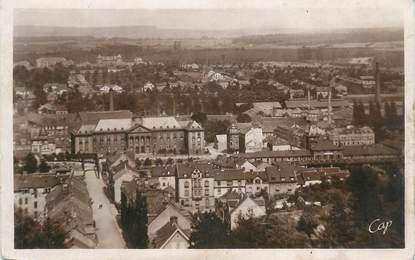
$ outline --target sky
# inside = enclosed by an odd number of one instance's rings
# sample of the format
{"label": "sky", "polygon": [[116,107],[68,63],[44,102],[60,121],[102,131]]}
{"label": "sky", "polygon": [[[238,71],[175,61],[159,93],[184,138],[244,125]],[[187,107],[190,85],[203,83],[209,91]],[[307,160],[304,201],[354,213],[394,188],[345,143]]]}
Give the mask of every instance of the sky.
{"label": "sky", "polygon": [[29,25],[75,27],[102,27],[123,26],[150,25],[166,29],[224,30],[267,28],[319,29],[353,28],[403,27],[403,13],[398,9],[386,8],[382,9],[354,8],[335,8],[315,9],[295,8],[261,9],[244,9],[15,9],[14,19],[15,25]]}

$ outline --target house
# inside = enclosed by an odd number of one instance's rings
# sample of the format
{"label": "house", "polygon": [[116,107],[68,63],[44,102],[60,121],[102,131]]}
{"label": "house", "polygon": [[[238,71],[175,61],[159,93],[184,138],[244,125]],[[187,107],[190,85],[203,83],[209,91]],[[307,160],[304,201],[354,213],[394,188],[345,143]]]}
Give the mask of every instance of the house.
{"label": "house", "polygon": [[44,68],[46,67],[50,68],[53,67],[59,63],[66,67],[73,64],[73,61],[69,60],[64,59],[66,58],[60,57],[43,57],[36,59],[36,67],[40,68]]}
{"label": "house", "polygon": [[47,217],[61,226],[68,235],[69,248],[77,249],[86,248],[96,248],[97,242],[96,230],[94,226],[94,222],[91,204],[91,200],[85,183],[81,177],[69,177],[63,184],[58,186],[49,193],[46,199]]}
{"label": "house", "polygon": [[217,199],[219,203],[218,204],[217,206],[221,207],[225,205],[226,205],[227,209],[230,210],[234,209],[245,196],[245,194],[234,190],[228,190],[228,191]]}
{"label": "house", "polygon": [[350,174],[351,173],[347,170],[343,170],[338,167],[323,167],[319,168],[298,168],[297,177],[298,182],[299,186],[308,186],[322,183],[323,178],[329,182],[334,178],[336,178],[341,181],[344,181]]}
{"label": "house", "polygon": [[316,160],[331,160],[342,159],[343,157],[343,147],[341,147],[334,145],[332,141],[326,140],[319,140],[315,143],[310,144],[310,150],[313,155],[313,159]]}
{"label": "house", "polygon": [[246,193],[246,181],[250,173],[243,172],[243,170],[239,169],[222,169],[220,170],[215,170],[214,179],[214,195],[216,199],[221,196],[227,192],[234,191],[241,193]]}
{"label": "house", "polygon": [[196,210],[207,211],[214,208],[214,186],[215,170],[212,163],[181,163],[176,165],[176,199],[180,205],[192,211],[198,211]]}
{"label": "house", "polygon": [[148,82],[145,83],[143,87],[143,92],[152,91],[155,87],[152,83],[148,81]]}
{"label": "house", "polygon": [[32,142],[31,148],[33,153],[44,155],[48,155],[53,154],[57,152],[56,148],[56,144],[54,139],[46,136],[39,136],[31,138]]}
{"label": "house", "polygon": [[240,159],[236,161],[236,168],[239,169],[243,170],[245,172],[249,172],[256,171],[257,169],[252,163],[247,160],[240,158]]}
{"label": "house", "polygon": [[150,248],[165,249],[185,249],[189,248],[190,244],[190,231],[186,231],[181,228],[177,223],[177,219],[175,217],[171,217],[171,220],[165,224],[162,228],[159,229],[150,243]]}
{"label": "house", "polygon": [[262,151],[262,141],[263,139],[262,128],[254,126],[250,123],[236,123],[231,126],[228,130],[227,137],[227,151],[230,152],[235,151],[248,153]]}
{"label": "house", "polygon": [[225,134],[220,134],[215,136],[214,148],[216,149],[220,152],[226,151],[227,141],[227,135]]}
{"label": "house", "polygon": [[[151,220],[148,224],[148,235],[151,247],[157,248],[161,248],[160,241],[160,233],[165,227],[168,223],[172,224],[174,223],[176,227],[182,231],[187,233],[190,231],[192,223],[191,221],[189,212],[183,210],[175,203],[170,201],[165,204],[164,210],[160,212],[160,214]],[[157,244],[159,245],[155,245],[154,242]]]}
{"label": "house", "polygon": [[238,226],[238,222],[239,218],[250,218],[248,217],[258,218],[266,215],[265,201],[261,198],[255,199],[248,196],[245,196],[245,198],[241,200],[237,206],[233,209],[230,212],[230,218],[231,230],[233,230]]}
{"label": "house", "polygon": [[134,64],[145,64],[145,62],[142,58],[138,57],[137,57],[135,58],[134,59]]}
{"label": "house", "polygon": [[268,179],[269,187],[269,196],[274,197],[275,195],[286,194],[290,195],[294,193],[297,187],[297,171],[296,167],[292,165],[288,162],[279,162],[274,165],[276,166],[267,167],[265,171]]}
{"label": "house", "polygon": [[129,182],[136,178],[140,177],[139,173],[128,165],[129,164],[125,162],[121,162],[118,166],[115,166],[112,170],[114,185],[114,199],[115,203],[120,203],[121,201],[121,186],[123,182]]}
{"label": "house", "polygon": [[261,160],[257,160],[255,161],[250,162],[256,167],[256,171],[259,172],[265,172],[265,169],[270,166],[272,165]]}
{"label": "house", "polygon": [[282,138],[273,136],[270,136],[266,138],[265,137],[264,142],[269,150],[272,151],[285,151],[298,150],[301,149],[293,145],[291,145],[289,141]]}
{"label": "house", "polygon": [[150,174],[150,178],[153,179],[159,183],[159,189],[163,189],[162,190],[166,189],[170,187],[174,190],[176,189],[176,185],[175,168],[174,166],[168,166],[160,167],[162,166],[157,166],[152,168]]}
{"label": "house", "polygon": [[329,92],[329,87],[316,87],[316,92],[317,98],[328,98]]}
{"label": "house", "polygon": [[122,57],[119,53],[118,55],[110,56],[106,56],[98,55],[97,58],[97,65],[102,66],[114,66],[121,65],[123,61],[122,62]]}
{"label": "house", "polygon": [[371,89],[375,88],[376,84],[376,78],[375,80],[374,76],[368,75],[370,76],[360,76],[360,80],[363,88],[366,89]]}
{"label": "house", "polygon": [[58,105],[54,105],[50,103],[45,103],[47,104],[41,105],[38,109],[38,113],[41,114],[50,114],[63,115],[68,114],[68,109],[64,106]]}
{"label": "house", "polygon": [[106,161],[109,168],[110,169],[116,166],[121,164],[122,162],[127,163],[129,167],[134,168],[136,167],[136,164],[133,152],[127,151],[125,152],[116,152],[114,155],[107,157]]}
{"label": "house", "polygon": [[246,193],[254,195],[262,191],[263,190],[267,192],[268,192],[269,188],[268,179],[267,175],[265,171],[260,171],[262,172],[254,172],[248,176],[248,178],[246,181]]}
{"label": "house", "polygon": [[58,177],[54,175],[46,174],[29,174],[31,175],[23,174],[24,175],[14,174],[14,207],[22,209],[24,213],[32,216],[36,219],[41,221],[45,219],[44,218],[46,213],[46,198],[48,193],[58,185],[62,183],[68,176],[62,176]]}

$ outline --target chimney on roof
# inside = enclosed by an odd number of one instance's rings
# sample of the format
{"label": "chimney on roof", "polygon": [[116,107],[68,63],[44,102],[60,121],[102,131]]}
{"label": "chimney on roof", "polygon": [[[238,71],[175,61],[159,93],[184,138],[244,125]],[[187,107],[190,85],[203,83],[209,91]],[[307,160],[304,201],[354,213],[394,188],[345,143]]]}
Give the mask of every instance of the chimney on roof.
{"label": "chimney on roof", "polygon": [[177,216],[170,216],[170,224],[173,225],[177,225],[178,220]]}
{"label": "chimney on roof", "polygon": [[109,111],[114,111],[113,95],[113,90],[114,89],[110,88],[109,93]]}

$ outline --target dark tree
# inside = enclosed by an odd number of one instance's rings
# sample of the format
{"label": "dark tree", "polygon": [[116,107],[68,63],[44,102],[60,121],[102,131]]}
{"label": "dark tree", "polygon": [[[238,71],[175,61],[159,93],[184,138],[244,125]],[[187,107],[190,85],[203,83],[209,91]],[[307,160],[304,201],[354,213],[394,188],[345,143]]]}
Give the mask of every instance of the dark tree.
{"label": "dark tree", "polygon": [[39,171],[42,173],[48,172],[50,170],[50,166],[47,164],[46,160],[41,160],[41,163],[39,165]]}
{"label": "dark tree", "polygon": [[259,219],[251,217],[243,218],[239,218],[237,227],[231,232],[231,248],[302,248],[309,247],[309,240],[306,235],[296,230],[295,226],[290,224],[283,220],[275,216],[271,217],[273,218]]}
{"label": "dark tree", "polygon": [[229,231],[227,227],[215,213],[211,212],[207,212],[203,213],[198,213],[193,216],[192,231],[190,239],[191,240],[191,244],[190,248],[227,248],[229,240]]}
{"label": "dark tree", "polygon": [[155,165],[160,166],[164,165],[163,164],[163,163],[162,159],[158,158],[155,160]]}
{"label": "dark tree", "polygon": [[205,129],[205,140],[209,143],[214,142],[215,140],[216,135],[221,134],[226,134],[227,130],[231,125],[231,123],[227,120],[208,120],[205,125],[204,127]]}
{"label": "dark tree", "polygon": [[152,164],[152,162],[150,158],[146,158],[144,162],[144,166],[151,166]]}
{"label": "dark tree", "polygon": [[29,153],[25,158],[25,163],[24,170],[28,172],[29,173],[34,173],[38,169],[37,162],[36,158],[35,157],[32,153]]}
{"label": "dark tree", "polygon": [[204,125],[207,120],[207,116],[206,113],[201,112],[198,112],[194,113],[191,117],[191,119],[201,124],[202,125]]}
{"label": "dark tree", "polygon": [[309,238],[314,232],[314,229],[317,227],[318,223],[311,213],[305,209],[297,224],[297,230],[302,232],[306,233]]}
{"label": "dark tree", "polygon": [[349,191],[351,192],[351,206],[354,213],[354,220],[358,226],[366,226],[374,219],[375,219],[383,212],[382,209],[380,194],[378,173],[373,170],[367,166],[360,166],[351,168],[351,174],[346,183]]}
{"label": "dark tree", "polygon": [[36,221],[31,217],[23,213],[21,209],[15,210],[14,219],[15,223],[14,232],[14,243],[16,249],[33,249],[38,248],[49,249],[66,248],[65,240],[66,238],[66,234],[60,227],[57,223],[54,223],[49,219],[46,220],[43,225]]}
{"label": "dark tree", "polygon": [[135,206],[133,210],[133,216],[132,220],[131,229],[129,232],[130,236],[129,235],[132,248],[146,248],[148,247],[147,224],[148,224],[147,209],[146,197],[142,193],[137,190],[136,195]]}
{"label": "dark tree", "polygon": [[247,114],[241,114],[237,116],[237,121],[240,123],[248,123],[252,121],[251,117]]}
{"label": "dark tree", "polygon": [[330,204],[333,206],[326,220],[325,230],[322,236],[321,243],[321,247],[327,247],[331,248],[336,247],[350,247],[350,243],[354,240],[354,236],[355,232],[353,219],[351,214],[347,207],[347,200],[342,192],[332,192],[330,198]]}

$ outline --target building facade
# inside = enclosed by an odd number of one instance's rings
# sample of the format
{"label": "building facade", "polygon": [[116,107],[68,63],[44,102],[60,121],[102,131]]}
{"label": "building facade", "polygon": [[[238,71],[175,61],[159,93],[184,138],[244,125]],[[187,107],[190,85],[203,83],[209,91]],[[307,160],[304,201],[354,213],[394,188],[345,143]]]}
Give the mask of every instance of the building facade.
{"label": "building facade", "polygon": [[72,132],[73,148],[73,153],[94,153],[103,154],[115,152],[129,151],[138,156],[142,156],[154,154],[202,154],[204,151],[204,130],[199,124],[194,121],[178,121],[175,117],[167,116],[154,117],[132,118],[132,114],[128,111],[108,111],[108,115],[103,112],[86,112],[91,114],[92,120],[85,116],[84,120],[80,118],[80,125],[77,130]]}
{"label": "building facade", "polygon": [[214,169],[212,164],[176,164],[176,199],[181,206],[187,208],[191,211],[198,211],[196,210],[204,211],[213,210],[215,202],[214,199]]}
{"label": "building facade", "polygon": [[354,145],[370,145],[375,143],[375,136],[374,132],[371,128],[367,127],[357,128],[350,127],[346,128],[338,128],[334,129],[332,133],[330,134],[330,138],[335,145],[349,146]]}

